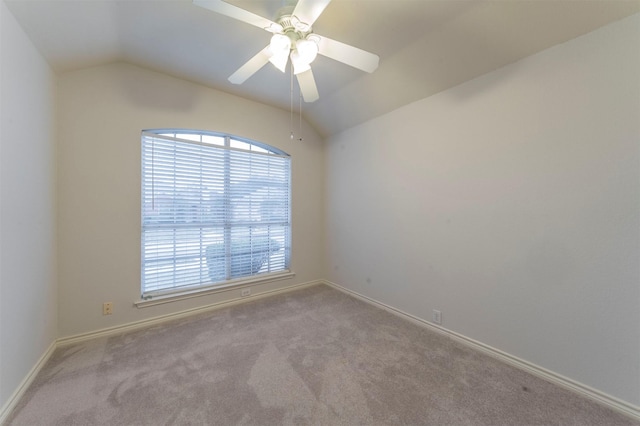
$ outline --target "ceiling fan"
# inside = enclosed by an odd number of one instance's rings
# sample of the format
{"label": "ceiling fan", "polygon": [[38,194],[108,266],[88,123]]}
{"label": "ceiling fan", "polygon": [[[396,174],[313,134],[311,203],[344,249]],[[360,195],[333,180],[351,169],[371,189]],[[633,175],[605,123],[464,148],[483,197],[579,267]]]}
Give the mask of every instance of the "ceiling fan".
{"label": "ceiling fan", "polygon": [[286,6],[280,9],[274,21],[267,19],[248,11],[220,0],[192,0],[195,5],[202,7],[263,29],[273,34],[269,45],[259,52],[228,78],[234,84],[241,84],[269,62],[284,73],[290,57],[303,98],[307,102],[313,102],[320,98],[310,65],[316,57],[318,53],[366,72],[371,73],[378,67],[379,57],[369,52],[314,33],[311,27],[332,0],[298,0],[295,5]]}

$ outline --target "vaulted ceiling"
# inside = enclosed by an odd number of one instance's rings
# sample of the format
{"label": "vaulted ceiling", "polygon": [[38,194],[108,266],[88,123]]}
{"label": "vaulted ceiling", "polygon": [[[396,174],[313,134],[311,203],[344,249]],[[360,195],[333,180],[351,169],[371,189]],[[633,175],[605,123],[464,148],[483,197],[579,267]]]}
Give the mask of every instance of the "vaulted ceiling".
{"label": "vaulted ceiling", "polygon": [[[328,136],[409,103],[426,97],[632,14],[640,12],[640,0],[333,0],[313,26],[315,32],[377,54],[380,58],[379,68],[371,75],[319,55],[312,66],[320,96],[317,102],[302,105],[303,116],[323,136]],[[290,106],[290,75],[281,73],[269,63],[242,85],[233,85],[226,78],[269,43],[270,34],[260,29],[193,5],[190,0],[5,0],[8,7],[54,70],[60,73],[116,61],[124,61],[288,110]],[[285,0],[230,0],[227,2],[273,20]]]}

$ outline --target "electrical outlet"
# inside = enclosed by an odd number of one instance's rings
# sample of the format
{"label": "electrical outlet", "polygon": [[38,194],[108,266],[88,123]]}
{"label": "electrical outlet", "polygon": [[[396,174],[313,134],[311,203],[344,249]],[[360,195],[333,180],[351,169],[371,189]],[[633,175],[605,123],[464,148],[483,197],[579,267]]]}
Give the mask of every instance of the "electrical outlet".
{"label": "electrical outlet", "polygon": [[241,296],[244,297],[249,296],[251,293],[251,289],[249,288],[245,288],[241,290]]}
{"label": "electrical outlet", "polygon": [[432,315],[432,319],[434,323],[439,325],[442,324],[442,315],[441,311],[437,310],[434,309]]}
{"label": "electrical outlet", "polygon": [[113,311],[113,303],[111,302],[105,302],[103,305],[103,315],[112,315]]}

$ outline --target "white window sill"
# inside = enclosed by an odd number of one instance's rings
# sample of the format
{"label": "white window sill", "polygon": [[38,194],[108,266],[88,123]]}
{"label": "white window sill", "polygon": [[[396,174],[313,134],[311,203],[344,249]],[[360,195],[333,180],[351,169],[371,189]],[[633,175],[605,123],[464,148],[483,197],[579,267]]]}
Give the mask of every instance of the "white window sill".
{"label": "white window sill", "polygon": [[296,274],[291,271],[284,272],[242,279],[221,285],[201,287],[168,294],[163,294],[142,300],[134,301],[134,305],[138,308],[143,308],[198,297],[229,291],[236,290],[253,285],[293,278]]}

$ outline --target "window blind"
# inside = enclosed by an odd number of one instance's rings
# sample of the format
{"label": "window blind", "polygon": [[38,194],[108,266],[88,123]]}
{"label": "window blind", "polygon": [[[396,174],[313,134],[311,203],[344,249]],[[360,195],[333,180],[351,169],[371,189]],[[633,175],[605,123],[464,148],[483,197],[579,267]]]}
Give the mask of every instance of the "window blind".
{"label": "window blind", "polygon": [[147,298],[156,295],[224,284],[240,278],[288,270],[290,254],[290,156],[280,152],[269,150],[268,146],[234,138],[230,136],[205,133],[182,133],[162,134],[142,132],[142,297]]}

